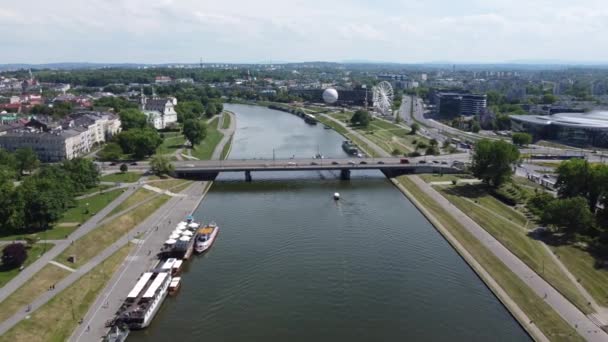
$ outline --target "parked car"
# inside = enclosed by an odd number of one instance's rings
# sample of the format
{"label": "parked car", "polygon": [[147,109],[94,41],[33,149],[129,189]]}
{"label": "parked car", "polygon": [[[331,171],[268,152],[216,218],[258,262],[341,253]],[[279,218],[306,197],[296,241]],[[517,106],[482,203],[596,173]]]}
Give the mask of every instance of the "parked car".
{"label": "parked car", "polygon": [[435,164],[439,164],[439,161],[435,160],[431,161]]}
{"label": "parked car", "polygon": [[382,161],[378,161],[377,164],[386,164]]}
{"label": "parked car", "polygon": [[425,160],[421,160],[417,163],[422,164],[426,164],[426,161]]}
{"label": "parked car", "polygon": [[288,166],[297,166],[297,163],[293,162],[288,162],[288,164],[287,162]]}
{"label": "parked car", "polygon": [[408,159],[402,158],[401,160],[400,158],[400,163],[403,164],[408,164],[410,163]]}
{"label": "parked car", "polygon": [[330,164],[335,165],[339,165],[339,162],[335,161],[331,161],[333,162]]}
{"label": "parked car", "polygon": [[117,165],[117,163],[116,162],[112,162],[108,165],[113,166]]}
{"label": "parked car", "polygon": [[365,165],[368,163],[365,161],[361,161],[360,164]]}
{"label": "parked car", "polygon": [[129,164],[134,166],[139,164],[136,162],[132,162]]}
{"label": "parked car", "polygon": [[353,161],[348,161],[348,164],[351,165],[355,165],[355,162]]}
{"label": "parked car", "polygon": [[312,162],[309,164],[315,166],[316,165],[320,165],[318,163],[313,161],[314,162]]}
{"label": "parked car", "polygon": [[443,165],[447,165],[449,163],[446,161],[441,161],[442,166]]}

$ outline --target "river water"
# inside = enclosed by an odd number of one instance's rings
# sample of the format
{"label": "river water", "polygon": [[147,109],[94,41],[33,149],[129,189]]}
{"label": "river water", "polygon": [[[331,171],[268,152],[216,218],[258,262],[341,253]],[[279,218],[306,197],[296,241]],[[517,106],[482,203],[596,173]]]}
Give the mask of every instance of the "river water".
{"label": "river water", "polygon": [[[467,265],[413,205],[378,172],[353,172],[351,181],[340,181],[337,173],[325,172],[253,173],[253,183],[244,183],[242,174],[221,175],[195,213],[197,220],[217,222],[222,227],[217,241],[209,252],[188,262],[182,280],[182,289],[176,297],[168,298],[148,329],[130,334],[129,341],[380,341],[399,340],[424,341],[530,341],[529,337]],[[254,106],[226,105],[237,117],[237,130],[230,158],[272,158],[274,152],[276,158],[307,158],[319,152],[330,157],[347,157],[341,150],[342,137],[333,131],[305,124],[302,119],[289,114]],[[343,198],[335,203],[331,195],[338,190]]]}

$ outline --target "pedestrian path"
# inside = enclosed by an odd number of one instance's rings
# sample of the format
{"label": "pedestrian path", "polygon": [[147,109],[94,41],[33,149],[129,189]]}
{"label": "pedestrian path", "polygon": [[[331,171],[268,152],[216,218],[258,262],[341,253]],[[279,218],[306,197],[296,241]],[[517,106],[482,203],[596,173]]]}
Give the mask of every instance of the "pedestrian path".
{"label": "pedestrian path", "polygon": [[66,270],[70,272],[76,272],[76,270],[65,265],[56,261],[52,260],[48,262],[50,263],[61,268]]}

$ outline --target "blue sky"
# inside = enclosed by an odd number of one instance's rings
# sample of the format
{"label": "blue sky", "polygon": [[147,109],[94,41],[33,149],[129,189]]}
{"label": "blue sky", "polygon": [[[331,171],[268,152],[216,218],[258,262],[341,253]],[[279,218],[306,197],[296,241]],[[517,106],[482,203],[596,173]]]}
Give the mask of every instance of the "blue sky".
{"label": "blue sky", "polygon": [[422,0],[332,0],[220,0],[29,0],[5,1],[0,7],[0,63],[39,63],[72,61],[161,63],[166,62],[198,62],[199,58],[209,62],[233,62],[370,60],[409,63],[441,61],[462,62],[501,62],[517,60],[551,60],[593,62],[608,62],[608,7],[603,0],[464,0],[456,1]]}

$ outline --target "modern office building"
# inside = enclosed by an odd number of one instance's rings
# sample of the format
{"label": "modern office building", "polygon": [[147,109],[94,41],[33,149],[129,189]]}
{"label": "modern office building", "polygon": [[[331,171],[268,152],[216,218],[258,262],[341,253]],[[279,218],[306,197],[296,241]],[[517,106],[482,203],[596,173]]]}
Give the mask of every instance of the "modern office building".
{"label": "modern office building", "polygon": [[533,135],[535,139],[547,139],[560,141],[566,144],[581,146],[585,146],[608,147],[608,111],[598,111],[587,113],[559,113],[551,115],[514,115],[510,116],[511,120],[512,131],[527,132]]}
{"label": "modern office building", "polygon": [[444,93],[440,92],[435,94],[436,98],[437,110],[441,117],[453,117],[461,115],[467,116],[476,115],[480,115],[487,106],[487,96],[484,94],[473,94],[451,93]]}

